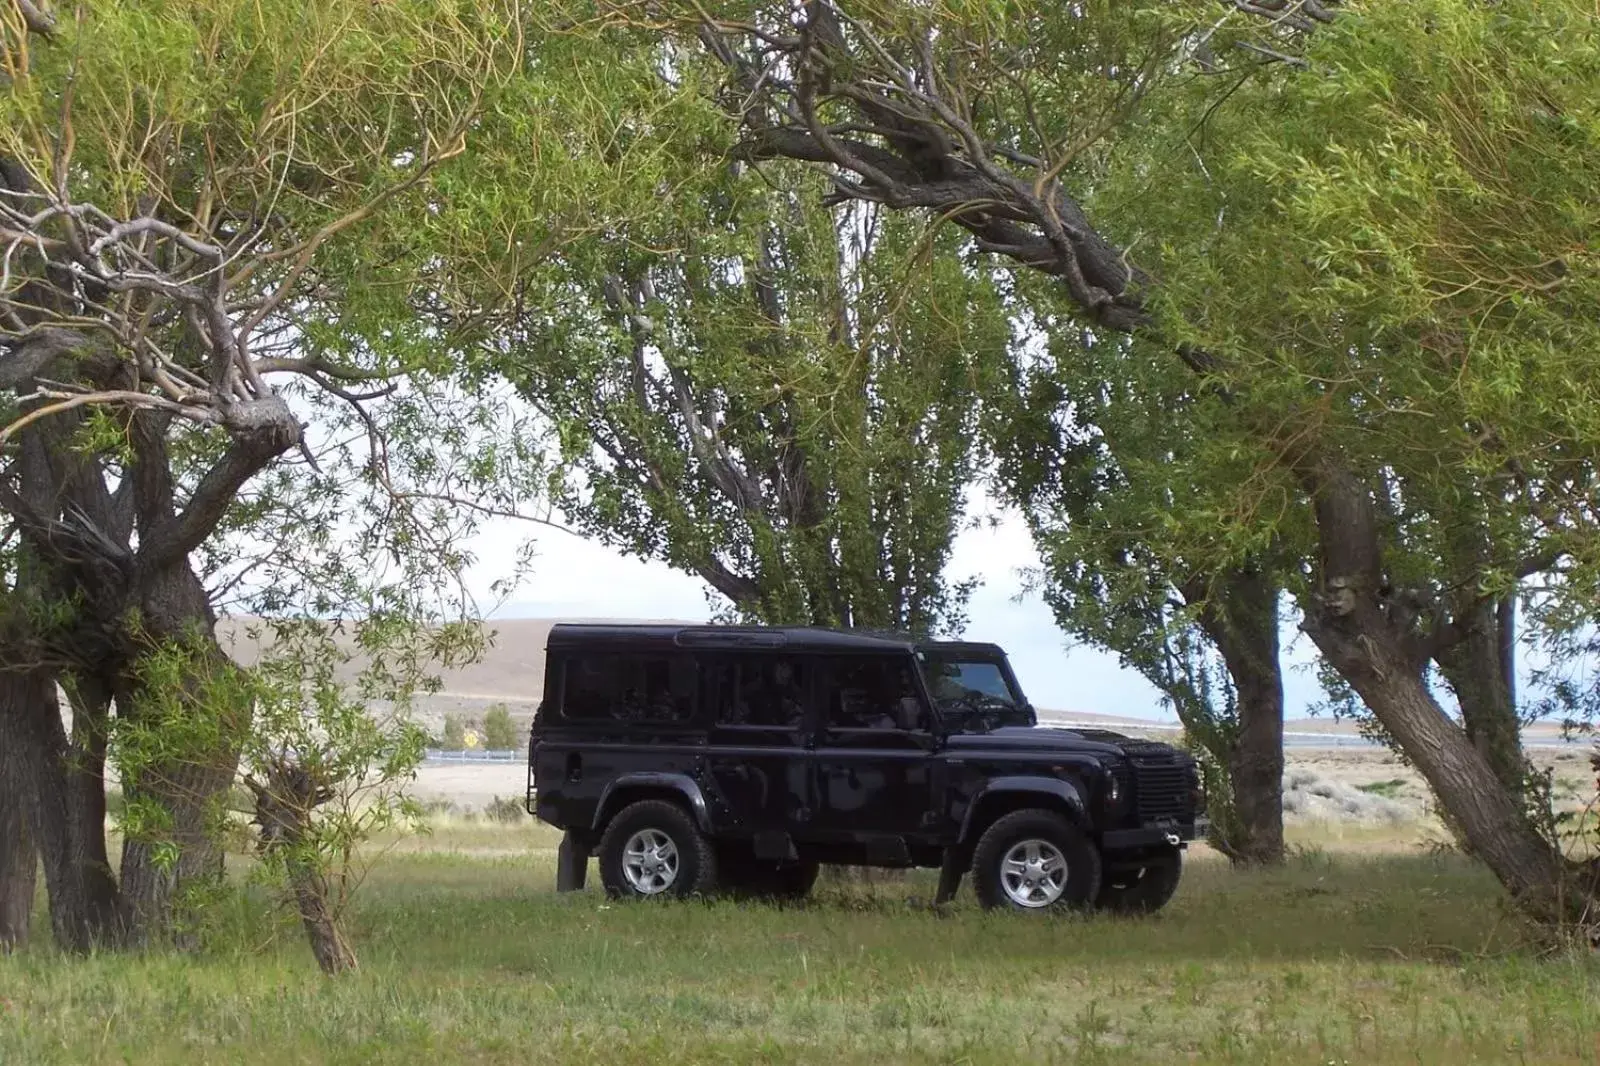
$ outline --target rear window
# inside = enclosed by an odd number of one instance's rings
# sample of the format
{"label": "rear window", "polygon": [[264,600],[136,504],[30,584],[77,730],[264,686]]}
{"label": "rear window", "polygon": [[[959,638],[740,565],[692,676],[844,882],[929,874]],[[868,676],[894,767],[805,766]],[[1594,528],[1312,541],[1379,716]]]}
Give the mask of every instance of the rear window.
{"label": "rear window", "polygon": [[571,658],[566,661],[563,700],[563,717],[574,721],[626,721],[663,723],[688,722],[694,715],[696,668],[691,656],[646,656],[611,654],[591,654]]}
{"label": "rear window", "polygon": [[803,659],[785,656],[750,656],[735,660],[725,660],[709,664],[707,672],[709,690],[715,694],[719,725],[794,729],[801,725],[806,709],[810,665]]}

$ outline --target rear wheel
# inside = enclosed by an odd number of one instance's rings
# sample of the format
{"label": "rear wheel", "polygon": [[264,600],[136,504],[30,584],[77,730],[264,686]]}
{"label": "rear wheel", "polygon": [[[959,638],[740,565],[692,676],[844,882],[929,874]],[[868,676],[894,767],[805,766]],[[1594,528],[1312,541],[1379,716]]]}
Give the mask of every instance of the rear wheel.
{"label": "rear wheel", "polygon": [[710,893],[716,885],[717,869],[715,853],[688,813],[676,804],[661,800],[643,800],[627,806],[613,818],[602,836],[599,848],[600,877],[607,893],[615,898],[679,898]]}
{"label": "rear wheel", "polygon": [[1097,848],[1068,819],[1050,810],[1027,809],[1002,816],[982,835],[974,851],[972,868],[975,891],[982,906],[1028,912],[1052,912],[1086,908],[1095,898],[1100,888],[1101,864]]}
{"label": "rear wheel", "polygon": [[1173,898],[1181,878],[1182,856],[1180,849],[1172,848],[1148,859],[1142,865],[1118,869],[1107,873],[1096,901],[1096,906],[1111,913],[1134,915],[1148,915],[1160,910]]}

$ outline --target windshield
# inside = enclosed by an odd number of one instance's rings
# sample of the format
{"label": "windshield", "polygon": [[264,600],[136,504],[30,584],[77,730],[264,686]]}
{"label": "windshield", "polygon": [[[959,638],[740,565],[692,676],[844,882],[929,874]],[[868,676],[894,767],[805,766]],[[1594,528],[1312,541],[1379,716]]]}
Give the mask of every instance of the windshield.
{"label": "windshield", "polygon": [[1003,725],[1033,725],[1033,714],[1023,698],[1011,685],[1000,663],[973,657],[925,650],[918,656],[929,693],[943,717],[955,727],[987,729]]}

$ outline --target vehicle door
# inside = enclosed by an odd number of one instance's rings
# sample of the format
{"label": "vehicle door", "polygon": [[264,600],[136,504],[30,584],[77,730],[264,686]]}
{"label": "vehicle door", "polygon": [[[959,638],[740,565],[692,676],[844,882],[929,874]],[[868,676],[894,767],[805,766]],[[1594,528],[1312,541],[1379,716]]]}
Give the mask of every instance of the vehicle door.
{"label": "vehicle door", "polygon": [[702,690],[711,703],[708,766],[719,793],[742,825],[754,831],[784,831],[800,837],[813,815],[805,728],[814,677],[810,659],[800,656],[763,653],[729,653],[705,658]]}
{"label": "vehicle door", "polygon": [[934,823],[935,736],[927,707],[916,684],[912,657],[862,654],[833,656],[821,661],[819,699],[822,715],[814,751],[819,829],[834,839],[862,840],[872,836],[914,838],[927,832]]}

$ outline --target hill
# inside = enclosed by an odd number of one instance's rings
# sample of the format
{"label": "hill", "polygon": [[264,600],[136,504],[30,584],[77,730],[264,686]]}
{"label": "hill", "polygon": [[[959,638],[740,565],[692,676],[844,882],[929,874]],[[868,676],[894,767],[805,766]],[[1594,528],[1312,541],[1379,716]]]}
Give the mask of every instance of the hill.
{"label": "hill", "polygon": [[[417,715],[422,724],[433,732],[441,728],[445,714],[457,714],[467,721],[479,720],[490,707],[505,704],[519,730],[527,727],[542,694],[546,642],[552,626],[560,622],[615,622],[624,620],[599,618],[500,619],[485,623],[491,634],[491,644],[479,661],[441,674],[442,691],[418,700]],[[232,657],[244,666],[257,662],[263,650],[251,633],[252,619],[232,615],[218,620],[217,638]],[[1040,717],[1048,721],[1067,720],[1110,727],[1151,725],[1148,721],[1136,718],[1083,712],[1040,709]],[[629,621],[675,624],[675,620],[633,619]]]}

